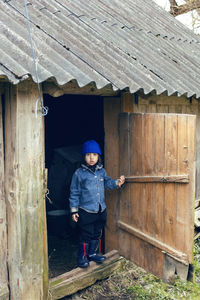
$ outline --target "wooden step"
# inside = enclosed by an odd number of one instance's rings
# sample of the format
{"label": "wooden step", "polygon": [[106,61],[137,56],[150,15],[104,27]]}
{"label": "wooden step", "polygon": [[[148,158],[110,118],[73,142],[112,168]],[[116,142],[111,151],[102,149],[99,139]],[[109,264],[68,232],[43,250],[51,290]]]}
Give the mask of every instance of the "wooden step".
{"label": "wooden step", "polygon": [[116,270],[122,267],[125,262],[124,258],[120,256],[117,250],[112,250],[104,255],[108,258],[101,264],[97,264],[94,262],[90,262],[90,266],[84,269],[80,268],[77,268],[69,272],[63,274],[59,276],[52,278],[49,283],[49,295],[48,299],[51,300],[60,299],[64,297],[75,293],[78,291],[90,286],[96,282],[97,280],[101,280],[106,278],[110,275]]}

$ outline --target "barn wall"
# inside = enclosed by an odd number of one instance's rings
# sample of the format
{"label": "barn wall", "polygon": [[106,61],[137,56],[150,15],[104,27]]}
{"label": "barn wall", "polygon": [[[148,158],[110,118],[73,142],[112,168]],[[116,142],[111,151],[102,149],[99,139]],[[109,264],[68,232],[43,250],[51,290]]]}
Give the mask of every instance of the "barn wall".
{"label": "barn wall", "polygon": [[3,129],[3,118],[2,104],[3,88],[3,84],[0,84],[0,246],[1,244],[0,251],[0,300],[4,300],[9,299],[8,281],[7,266],[7,230],[6,225],[7,227],[6,212],[5,196],[4,183],[4,150]]}
{"label": "barn wall", "polygon": [[35,118],[35,103],[38,97],[37,85],[29,81],[27,81],[15,86],[8,83],[6,87],[5,102],[5,173],[6,183],[5,181],[8,221],[8,263],[11,300],[28,300],[43,299],[44,279],[44,271],[45,267],[44,256],[44,239],[43,205],[43,177],[44,161],[43,138],[43,121],[41,117]]}
{"label": "barn wall", "polygon": [[[119,147],[118,124],[118,116],[120,112],[151,113],[169,113],[192,114],[200,116],[200,102],[193,98],[189,99],[184,96],[180,97],[174,96],[158,95],[151,95],[147,96],[141,95],[132,95],[127,92],[121,94],[121,97],[111,98],[107,97],[104,101],[104,112],[105,134],[105,166],[108,174],[114,178],[118,177],[120,175],[119,164]],[[118,230],[117,223],[119,211],[119,202],[118,197],[120,192],[116,191],[107,192],[106,196],[108,215],[106,230],[106,251],[113,249],[118,249]],[[196,169],[196,199],[200,199],[200,186],[198,183],[200,180],[200,170]],[[197,139],[197,157],[197,166],[200,159],[200,139],[198,134]],[[197,128],[197,132],[200,132]]]}
{"label": "barn wall", "polygon": [[172,113],[189,114],[200,115],[200,102],[194,98],[190,99],[183,96],[182,97],[161,95],[153,95],[145,96],[139,95],[137,99],[129,93],[122,93],[122,111],[125,112],[158,113]]}

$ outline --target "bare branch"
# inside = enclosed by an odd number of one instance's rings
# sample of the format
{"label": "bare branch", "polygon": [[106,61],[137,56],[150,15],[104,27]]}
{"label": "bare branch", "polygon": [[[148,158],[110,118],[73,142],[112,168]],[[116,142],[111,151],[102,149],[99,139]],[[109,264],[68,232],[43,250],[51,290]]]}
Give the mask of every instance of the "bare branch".
{"label": "bare branch", "polygon": [[200,0],[197,0],[189,1],[186,3],[182,5],[180,5],[178,6],[175,0],[170,0],[170,12],[173,16],[177,17],[176,16],[186,13],[195,9],[199,9],[200,7]]}
{"label": "bare branch", "polygon": [[169,0],[170,4],[170,7],[178,6],[176,1],[174,0]]}

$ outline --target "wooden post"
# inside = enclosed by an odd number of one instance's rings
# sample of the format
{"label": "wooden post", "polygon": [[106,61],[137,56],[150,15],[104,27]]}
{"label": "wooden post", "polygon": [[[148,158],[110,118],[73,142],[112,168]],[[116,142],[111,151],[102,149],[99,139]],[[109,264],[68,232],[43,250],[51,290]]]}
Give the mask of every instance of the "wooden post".
{"label": "wooden post", "polygon": [[[105,139],[105,167],[108,174],[110,176],[113,178],[118,178],[120,174],[119,173],[119,148],[118,125],[118,118],[120,111],[120,98],[114,98],[106,97],[104,100],[104,117]],[[107,215],[108,215],[106,228],[105,233],[105,248],[106,252],[110,251],[113,249],[118,249],[118,234],[119,232],[117,223],[118,219],[119,211],[119,190],[114,190],[110,191],[106,190]]]}
{"label": "wooden post", "polygon": [[2,111],[2,86],[0,86],[0,246],[1,244],[0,251],[0,300],[4,300],[9,299],[8,281],[7,266],[7,231],[6,224],[7,226],[6,215],[6,206],[5,202],[4,183],[4,149],[3,132]]}
{"label": "wooden post", "polygon": [[5,161],[6,193],[8,221],[8,260],[10,291],[10,300],[39,300],[43,298],[45,288],[44,284],[44,270],[46,270],[44,255],[44,246],[43,241],[44,233],[43,210],[43,173],[44,165],[43,126],[42,117],[35,117],[35,103],[38,97],[37,85],[30,81],[26,81],[16,86],[8,84],[6,89],[5,110]]}

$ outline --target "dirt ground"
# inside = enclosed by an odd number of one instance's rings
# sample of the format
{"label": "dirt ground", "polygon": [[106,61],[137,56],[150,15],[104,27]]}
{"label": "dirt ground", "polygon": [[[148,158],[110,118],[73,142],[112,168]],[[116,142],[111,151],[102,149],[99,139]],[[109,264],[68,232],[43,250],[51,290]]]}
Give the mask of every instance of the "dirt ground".
{"label": "dirt ground", "polygon": [[104,280],[96,282],[94,285],[75,294],[64,298],[61,300],[80,300],[84,299],[91,300],[117,300],[115,299],[124,300],[136,299],[153,300],[151,299],[160,300],[175,300],[179,299],[192,300],[200,300],[200,239],[195,241],[194,254],[195,277],[194,282],[182,282],[177,276],[173,284],[167,284],[153,275],[146,272],[146,271],[127,260],[125,264],[121,270],[119,270],[108,278]]}
{"label": "dirt ground", "polygon": [[77,260],[76,256],[77,250],[77,241],[76,239],[68,238],[62,238],[54,236],[49,236],[48,238],[49,268],[49,277],[52,278],[58,276],[71,270],[77,267]]}

